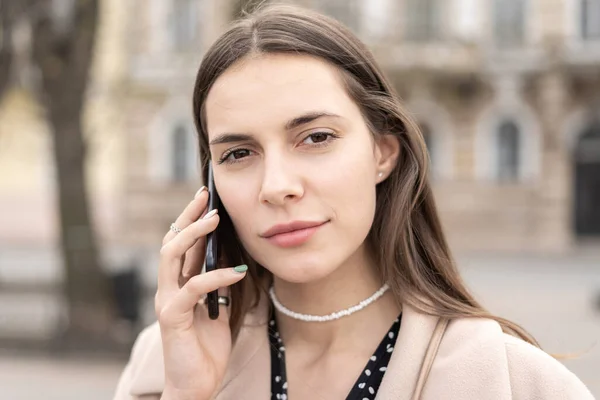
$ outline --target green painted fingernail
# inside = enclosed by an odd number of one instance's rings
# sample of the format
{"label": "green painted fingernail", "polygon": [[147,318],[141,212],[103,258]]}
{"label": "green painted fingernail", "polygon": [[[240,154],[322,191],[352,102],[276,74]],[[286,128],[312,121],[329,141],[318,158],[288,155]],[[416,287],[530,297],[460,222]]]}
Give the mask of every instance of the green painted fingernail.
{"label": "green painted fingernail", "polygon": [[240,273],[246,272],[248,268],[248,266],[244,264],[240,265],[239,265],[233,268],[234,271]]}

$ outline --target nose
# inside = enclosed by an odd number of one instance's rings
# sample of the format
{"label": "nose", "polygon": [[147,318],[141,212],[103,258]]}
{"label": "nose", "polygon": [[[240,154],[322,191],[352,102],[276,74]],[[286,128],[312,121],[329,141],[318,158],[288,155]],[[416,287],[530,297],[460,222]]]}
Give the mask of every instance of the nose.
{"label": "nose", "polygon": [[303,196],[304,192],[303,184],[297,169],[284,157],[280,155],[276,156],[272,156],[265,160],[264,165],[263,179],[259,196],[260,203],[281,206],[299,199]]}

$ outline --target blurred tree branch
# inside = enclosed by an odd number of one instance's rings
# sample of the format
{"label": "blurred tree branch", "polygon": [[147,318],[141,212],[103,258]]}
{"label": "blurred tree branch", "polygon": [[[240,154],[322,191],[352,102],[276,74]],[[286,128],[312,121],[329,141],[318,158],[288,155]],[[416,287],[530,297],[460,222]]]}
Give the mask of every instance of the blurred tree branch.
{"label": "blurred tree branch", "polygon": [[15,52],[10,39],[19,18],[26,18],[31,29],[31,61],[38,68],[42,83],[37,95],[45,110],[52,131],[54,160],[56,164],[60,226],[60,246],[65,270],[64,293],[68,306],[68,323],[63,337],[70,344],[75,343],[79,345],[105,343],[113,318],[113,310],[108,279],[100,266],[94,227],[91,220],[86,182],[85,161],[88,149],[84,140],[81,118],[85,103],[98,21],[98,0],[2,0],[2,30],[8,32],[7,36],[3,36],[2,63],[0,70],[0,95],[8,88]]}

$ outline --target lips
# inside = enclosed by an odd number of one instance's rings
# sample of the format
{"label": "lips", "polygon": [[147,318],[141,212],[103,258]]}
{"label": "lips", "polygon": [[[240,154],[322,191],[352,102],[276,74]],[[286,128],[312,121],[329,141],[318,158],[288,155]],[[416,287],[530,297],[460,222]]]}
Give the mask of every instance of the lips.
{"label": "lips", "polygon": [[297,221],[287,224],[276,225],[271,228],[262,234],[261,236],[277,247],[286,248],[298,247],[305,243],[324,225],[330,221],[321,221],[317,222],[311,221]]}
{"label": "lips", "polygon": [[282,224],[276,225],[272,227],[262,234],[261,236],[265,238],[270,238],[277,235],[282,234],[290,233],[295,231],[313,228],[320,226],[328,221],[321,221],[317,222],[313,221],[294,221],[287,224]]}

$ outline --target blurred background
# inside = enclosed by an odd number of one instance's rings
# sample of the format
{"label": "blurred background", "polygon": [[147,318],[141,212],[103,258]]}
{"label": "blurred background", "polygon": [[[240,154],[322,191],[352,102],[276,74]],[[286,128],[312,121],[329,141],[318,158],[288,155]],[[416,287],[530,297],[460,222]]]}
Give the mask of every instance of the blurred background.
{"label": "blurred background", "polygon": [[[260,2],[233,0],[0,0],[0,399],[110,399],[136,333],[154,320],[153,303],[159,247],[167,228],[201,185],[191,107],[193,80],[202,55],[230,21]],[[431,155],[433,184],[442,221],[468,284],[490,310],[521,324],[537,337],[547,352],[580,356],[563,362],[585,382],[596,396],[600,396],[600,79],[600,0],[300,0],[291,2],[317,9],[344,22],[369,45],[407,106],[422,126]]]}

